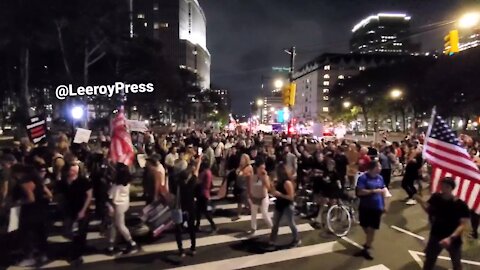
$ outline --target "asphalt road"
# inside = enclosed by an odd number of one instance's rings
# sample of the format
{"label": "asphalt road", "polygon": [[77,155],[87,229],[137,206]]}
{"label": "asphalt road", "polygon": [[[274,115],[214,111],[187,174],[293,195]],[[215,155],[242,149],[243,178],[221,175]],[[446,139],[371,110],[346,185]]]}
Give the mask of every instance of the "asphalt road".
{"label": "asphalt road", "polygon": [[[361,228],[356,225],[347,237],[340,239],[322,230],[316,230],[311,227],[308,220],[297,217],[297,223],[303,243],[298,247],[290,249],[285,248],[291,239],[290,230],[283,224],[280,230],[279,249],[275,251],[268,250],[267,244],[269,232],[260,218],[256,237],[249,237],[244,233],[251,228],[249,216],[243,216],[241,220],[236,222],[230,221],[235,205],[228,201],[218,201],[215,216],[219,229],[218,235],[211,235],[201,232],[197,237],[197,253],[194,257],[178,258],[176,251],[176,244],[173,236],[170,232],[155,241],[149,240],[140,241],[143,251],[132,256],[112,257],[101,255],[102,251],[107,245],[107,241],[93,232],[89,234],[89,253],[84,257],[86,262],[80,269],[103,269],[107,270],[132,269],[179,269],[204,270],[219,269],[223,270],[234,269],[284,269],[307,270],[313,269],[336,270],[365,269],[376,270],[412,270],[421,269],[424,243],[421,239],[428,236],[428,229],[427,217],[419,206],[406,206],[401,200],[406,197],[397,180],[393,185],[392,192],[393,196],[389,211],[383,218],[381,227],[376,237],[372,254],[375,260],[369,261],[352,256],[363,242],[364,238]],[[53,261],[45,267],[56,269],[71,269],[62,257],[70,247],[66,240],[54,233],[49,239],[52,243],[49,248]],[[467,240],[464,246],[464,270],[480,269],[480,242],[471,240]],[[439,259],[437,269],[451,269],[448,259]],[[136,203],[133,212],[140,211],[140,203]],[[189,243],[184,240],[184,247],[188,249]],[[207,225],[204,220],[201,225]],[[443,252],[442,256],[449,256]],[[9,269],[18,269],[11,266]],[[208,225],[201,227],[207,229]]]}

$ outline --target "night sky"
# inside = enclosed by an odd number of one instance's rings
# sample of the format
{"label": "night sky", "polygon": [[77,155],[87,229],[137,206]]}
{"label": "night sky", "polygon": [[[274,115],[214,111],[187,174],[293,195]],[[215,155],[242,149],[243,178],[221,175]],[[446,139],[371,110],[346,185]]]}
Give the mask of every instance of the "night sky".
{"label": "night sky", "polygon": [[[406,13],[412,16],[412,31],[441,21],[454,19],[466,9],[471,7],[475,1],[435,0],[199,0],[207,18],[207,44],[212,57],[212,87],[228,89],[231,93],[234,113],[249,113],[249,102],[259,95],[262,74],[270,75],[272,66],[289,66],[289,55],[283,52],[285,48],[295,45],[298,51],[296,67],[325,52],[347,52],[352,27],[364,17],[381,12],[396,12]],[[422,42],[422,51],[440,49],[443,45],[443,35],[449,28],[444,28],[418,36],[413,40]]]}

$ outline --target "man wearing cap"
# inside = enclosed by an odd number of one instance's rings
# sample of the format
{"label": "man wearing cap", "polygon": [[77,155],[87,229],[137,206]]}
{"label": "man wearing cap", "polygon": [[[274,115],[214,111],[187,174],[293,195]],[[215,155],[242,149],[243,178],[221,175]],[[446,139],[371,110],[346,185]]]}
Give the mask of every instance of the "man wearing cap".
{"label": "man wearing cap", "polygon": [[423,270],[430,270],[434,269],[437,258],[443,249],[446,249],[450,255],[454,270],[458,270],[462,269],[461,262],[462,240],[462,234],[468,225],[470,212],[468,207],[465,202],[455,197],[452,193],[456,186],[455,181],[449,177],[445,177],[441,182],[441,191],[432,195],[428,201],[423,201],[420,195],[415,195],[416,199],[428,214],[431,225],[430,237],[425,251],[426,259]]}

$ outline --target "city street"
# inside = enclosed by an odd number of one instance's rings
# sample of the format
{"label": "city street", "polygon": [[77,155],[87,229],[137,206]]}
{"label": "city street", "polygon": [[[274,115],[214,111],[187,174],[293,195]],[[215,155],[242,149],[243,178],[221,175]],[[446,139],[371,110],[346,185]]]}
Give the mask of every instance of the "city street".
{"label": "city street", "polygon": [[[399,181],[395,181],[392,190],[393,197],[388,214],[384,216],[381,228],[375,240],[373,252],[374,260],[369,262],[351,255],[359,250],[364,238],[360,226],[355,226],[350,234],[346,237],[339,239],[321,230],[316,230],[311,227],[308,220],[297,218],[297,223],[303,243],[298,248],[282,249],[282,245],[287,245],[291,239],[289,227],[282,225],[279,234],[279,251],[269,251],[266,244],[270,230],[259,220],[260,227],[255,237],[249,237],[244,233],[249,230],[250,216],[244,216],[238,221],[233,222],[229,219],[234,213],[236,205],[226,201],[217,201],[215,219],[219,229],[218,235],[210,235],[201,232],[197,237],[197,254],[193,257],[186,256],[182,261],[178,256],[173,234],[169,233],[155,242],[141,242],[142,252],[133,255],[116,258],[102,255],[102,251],[106,248],[107,240],[100,237],[97,232],[90,232],[88,236],[89,254],[84,257],[85,263],[80,269],[223,269],[290,269],[381,269],[409,270],[420,269],[423,257],[423,240],[428,234],[427,217],[419,206],[408,207],[401,200],[404,196],[404,191],[399,188]],[[469,240],[464,246],[464,269],[480,269],[480,245]],[[51,250],[60,257],[68,248],[67,240],[61,236],[53,234],[49,238]],[[69,269],[67,262],[62,260],[55,260],[44,267],[54,269]],[[451,267],[447,259],[439,258],[439,269],[447,269]],[[134,202],[130,212],[141,212],[142,202]],[[209,230],[206,220],[202,220],[202,229]],[[184,247],[189,248],[189,241],[184,241]],[[11,267],[7,269],[22,269],[15,267]]]}

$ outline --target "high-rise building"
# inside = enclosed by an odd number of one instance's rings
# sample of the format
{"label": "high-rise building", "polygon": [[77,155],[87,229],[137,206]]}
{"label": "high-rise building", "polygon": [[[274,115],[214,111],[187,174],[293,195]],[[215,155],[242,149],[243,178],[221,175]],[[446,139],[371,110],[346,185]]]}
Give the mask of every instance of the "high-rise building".
{"label": "high-rise building", "polygon": [[205,88],[210,88],[210,65],[211,57],[206,44],[206,17],[202,9],[197,0],[130,0],[132,3],[132,18],[131,35],[134,37],[149,37],[161,41],[163,45],[163,51],[166,57],[174,64],[182,68],[190,70],[198,75],[200,80],[200,87]]}
{"label": "high-rise building", "polygon": [[297,123],[322,122],[331,120],[329,102],[332,88],[340,81],[354,76],[367,69],[379,66],[391,64],[405,59],[405,57],[413,57],[415,56],[399,55],[373,54],[345,54],[325,53],[304,65],[294,74],[296,85],[296,100],[292,112],[292,116],[297,119]]}
{"label": "high-rise building", "polygon": [[352,53],[370,53],[401,54],[410,54],[417,53],[420,49],[418,44],[411,43],[410,34],[410,23],[411,17],[406,14],[380,13],[363,19],[352,28],[352,36],[350,42],[350,48]]}

